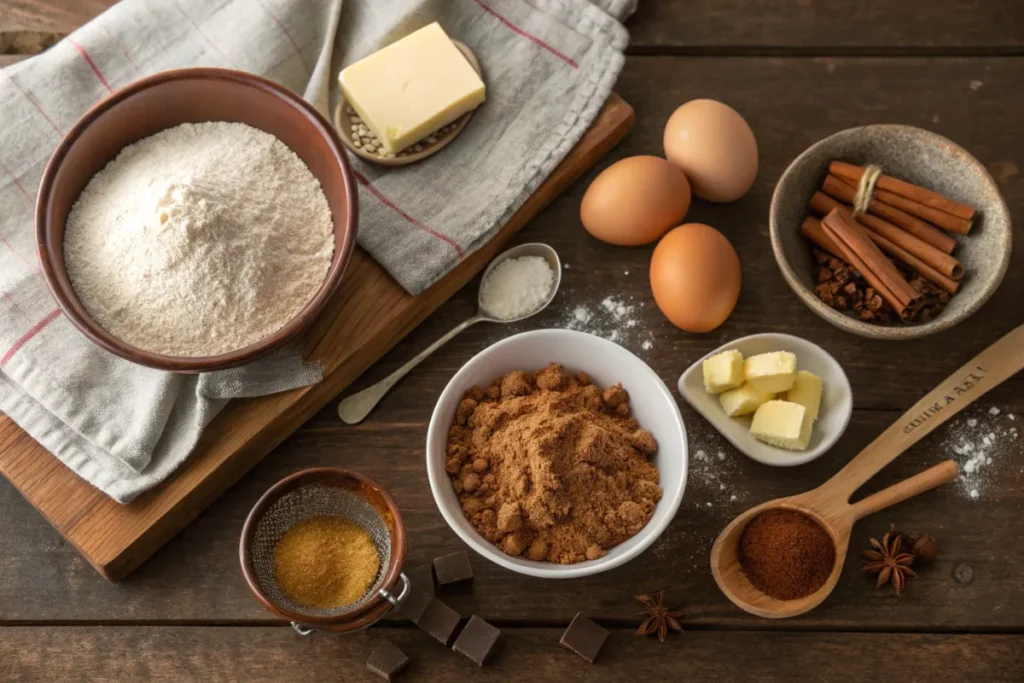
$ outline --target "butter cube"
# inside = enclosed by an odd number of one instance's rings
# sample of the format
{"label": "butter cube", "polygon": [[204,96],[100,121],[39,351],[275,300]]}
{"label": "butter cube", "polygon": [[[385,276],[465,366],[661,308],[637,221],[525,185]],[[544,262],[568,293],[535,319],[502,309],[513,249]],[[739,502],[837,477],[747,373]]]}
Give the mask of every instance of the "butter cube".
{"label": "butter cube", "polygon": [[810,440],[812,420],[807,419],[806,409],[800,404],[779,400],[771,400],[766,402],[756,410],[750,429],[751,435],[764,442],[776,447],[791,450],[806,450]]}
{"label": "butter cube", "polygon": [[436,21],[340,71],[339,82],[345,98],[387,150],[396,153],[419,141],[480,105],[485,99],[485,84]]}
{"label": "butter cube", "polygon": [[822,380],[810,372],[801,370],[797,374],[793,387],[784,395],[784,400],[803,405],[811,422],[816,421],[819,414],[822,386]]}
{"label": "butter cube", "polygon": [[738,417],[752,413],[763,404],[774,397],[770,394],[765,394],[748,382],[737,388],[726,391],[720,395],[720,402],[725,413],[730,417]]}
{"label": "butter cube", "polygon": [[796,355],[790,352],[781,351],[756,355],[746,359],[744,363],[744,371],[745,379],[763,392],[774,394],[787,391],[793,386],[796,374]]}
{"label": "butter cube", "polygon": [[706,390],[710,393],[717,394],[740,386],[744,382],[743,365],[743,357],[740,351],[734,350],[727,350],[704,360],[702,365],[704,385]]}

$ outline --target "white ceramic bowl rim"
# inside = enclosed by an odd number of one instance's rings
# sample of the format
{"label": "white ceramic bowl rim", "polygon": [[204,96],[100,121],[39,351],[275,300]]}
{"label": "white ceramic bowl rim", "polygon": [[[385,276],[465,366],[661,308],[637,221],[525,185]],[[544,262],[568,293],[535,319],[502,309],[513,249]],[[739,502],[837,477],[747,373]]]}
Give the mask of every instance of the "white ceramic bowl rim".
{"label": "white ceramic bowl rim", "polygon": [[[518,573],[541,578],[572,578],[597,574],[622,565],[638,556],[653,544],[673,520],[680,506],[685,489],[688,471],[688,452],[686,431],[675,397],[663,380],[639,357],[616,343],[584,332],[562,329],[541,329],[518,334],[493,344],[474,356],[454,375],[440,395],[429,424],[427,437],[426,460],[429,483],[436,505],[453,531],[476,552],[499,565]],[[573,337],[614,348],[615,352],[635,359],[644,369],[640,381],[647,383],[669,406],[682,449],[679,485],[661,483],[664,494],[651,519],[639,533],[596,560],[566,565],[508,556],[474,530],[459,510],[450,511],[441,498],[442,486],[451,489],[450,479],[441,466],[437,474],[431,466],[431,444],[443,431],[445,443],[452,416],[447,410],[442,416],[441,406],[452,400],[453,395],[461,396],[468,386],[463,386],[464,378],[486,362],[493,353],[505,346],[521,343],[524,339],[546,335],[564,337],[570,344]],[[538,361],[540,367],[551,361],[545,359]],[[631,547],[621,550],[632,541]]]}

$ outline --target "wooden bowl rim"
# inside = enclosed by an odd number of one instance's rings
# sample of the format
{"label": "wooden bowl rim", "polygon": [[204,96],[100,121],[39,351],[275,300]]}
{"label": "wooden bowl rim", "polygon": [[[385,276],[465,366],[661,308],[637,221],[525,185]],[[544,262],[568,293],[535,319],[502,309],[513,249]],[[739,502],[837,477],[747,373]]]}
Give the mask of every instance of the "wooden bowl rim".
{"label": "wooden bowl rim", "polygon": [[[793,159],[783,172],[773,191],[769,212],[769,226],[771,245],[777,263],[788,286],[814,313],[837,328],[865,338],[896,341],[918,339],[950,328],[966,320],[983,307],[1000,286],[1010,265],[1013,238],[1012,221],[1007,203],[994,179],[982,163],[963,147],[941,135],[923,128],[902,124],[871,124],[843,129],[831,134],[812,144]],[[783,229],[776,220],[783,184],[795,166],[823,146],[838,139],[867,134],[873,131],[905,132],[920,138],[935,148],[961,155],[978,173],[998,202],[998,215],[985,215],[985,229],[995,222],[999,222],[999,239],[1003,250],[996,268],[975,301],[953,315],[945,311],[933,320],[923,323],[887,326],[875,325],[851,318],[825,305],[802,281],[787,257],[779,231]]]}
{"label": "wooden bowl rim", "polygon": [[[173,372],[195,373],[226,369],[246,364],[295,338],[315,320],[338,287],[354,250],[358,221],[358,195],[353,171],[335,128],[315,108],[287,88],[257,75],[229,69],[199,67],[164,71],[138,80],[114,92],[87,110],[61,140],[48,161],[41,179],[35,207],[35,227],[37,250],[43,276],[60,309],[71,323],[91,341],[110,353],[140,365]],[[57,270],[64,270],[64,263],[57,264],[47,248],[46,237],[50,231],[47,207],[58,171],[72,146],[91,125],[115,105],[140,92],[171,82],[187,80],[219,80],[240,82],[286,102],[299,112],[326,141],[342,172],[348,211],[342,243],[334,248],[341,253],[315,295],[298,314],[275,332],[243,348],[212,356],[177,356],[147,351],[128,344],[105,330],[90,316],[80,314],[70,302],[80,302],[72,289],[61,284],[56,276]]]}
{"label": "wooden bowl rim", "polygon": [[357,608],[337,616],[327,617],[315,617],[298,613],[276,605],[265,596],[252,570],[251,551],[258,524],[270,506],[286,494],[305,486],[315,484],[331,485],[332,480],[353,479],[380,495],[393,519],[394,527],[391,557],[380,588],[391,592],[400,578],[405,559],[407,539],[405,527],[398,507],[386,489],[370,478],[351,470],[331,467],[317,467],[298,471],[276,483],[262,495],[247,516],[243,526],[239,547],[239,558],[243,575],[250,590],[263,607],[277,616],[292,622],[330,630],[348,631],[364,627],[377,620],[391,609],[391,604],[378,593]]}

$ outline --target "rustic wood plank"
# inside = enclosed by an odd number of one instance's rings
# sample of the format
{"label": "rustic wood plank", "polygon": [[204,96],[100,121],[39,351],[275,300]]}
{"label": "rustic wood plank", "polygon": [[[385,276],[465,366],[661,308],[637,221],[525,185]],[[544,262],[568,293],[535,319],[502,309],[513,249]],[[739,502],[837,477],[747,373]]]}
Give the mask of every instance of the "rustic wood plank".
{"label": "rustic wood plank", "polygon": [[[779,49],[852,50],[867,48],[932,49],[945,47],[981,52],[1020,49],[1024,44],[1024,11],[1017,0],[988,0],[982,3],[953,0],[906,0],[896,3],[885,0],[868,0],[856,3],[779,0],[760,4],[752,11],[747,0],[641,0],[637,13],[626,23],[631,32],[631,50],[667,49],[698,50],[705,48],[724,48],[728,50],[764,47]],[[53,36],[49,40],[68,34],[113,4],[116,0],[0,0],[0,36],[27,33]]]}
{"label": "rustic wood plank", "polygon": [[[1024,540],[1015,511],[1024,508],[1024,453],[1020,444],[998,451],[977,501],[971,501],[959,483],[950,485],[859,523],[854,529],[851,558],[834,594],[824,605],[802,618],[772,623],[743,614],[721,595],[709,574],[708,555],[714,537],[732,517],[755,503],[812,488],[835,472],[896,416],[887,411],[857,411],[846,436],[829,455],[800,468],[767,468],[739,455],[690,408],[682,407],[692,450],[703,449],[712,460],[693,464],[681,512],[660,540],[638,559],[606,574],[566,583],[527,578],[508,572],[474,555],[474,594],[455,596],[452,605],[502,620],[550,619],[568,621],[579,609],[606,619],[636,621],[632,595],[665,588],[682,606],[687,626],[725,624],[778,629],[864,628],[871,629],[1024,629],[1024,612],[1012,606],[1024,603]],[[328,406],[127,580],[118,586],[106,583],[5,484],[0,485],[0,509],[4,516],[0,545],[0,622],[179,620],[208,622],[273,621],[249,594],[237,566],[238,535],[247,512],[264,490],[283,477],[302,468],[327,465],[353,468],[381,482],[396,498],[409,531],[408,567],[428,564],[435,556],[464,547],[440,516],[429,490],[422,459],[431,392],[416,375],[396,397],[419,405],[417,418],[401,424],[375,418],[356,428],[342,426]],[[898,597],[887,590],[875,591],[869,578],[862,574],[856,552],[868,546],[868,537],[883,533],[892,521],[909,530],[928,530],[940,540],[942,556]],[[912,475],[953,454],[945,443],[956,430],[941,430],[888,467],[870,485],[874,490]],[[954,568],[962,562],[973,567],[974,581],[961,585],[953,579]]]}
{"label": "rustic wood plank", "polygon": [[308,354],[324,365],[324,379],[316,385],[261,398],[233,401],[206,429],[192,456],[175,476],[124,506],[116,503],[68,471],[39,445],[27,439],[7,416],[0,417],[0,443],[10,443],[0,454],[0,472],[106,577],[115,581],[133,570],[243,474],[466,283],[500,250],[501,246],[600,157],[620,141],[633,123],[633,109],[613,93],[588,131],[551,174],[490,241],[471,254],[443,278],[417,297],[408,294],[360,248],[355,251],[339,289],[305,336]]}
{"label": "rustic wood plank", "polygon": [[690,680],[707,681],[748,681],[828,680],[833,683],[860,683],[878,678],[882,670],[897,670],[903,679],[956,683],[966,680],[993,682],[1019,681],[1024,661],[1024,637],[1017,635],[842,634],[690,632],[663,644],[651,639],[639,640],[627,630],[614,630],[593,666],[558,645],[561,629],[505,629],[494,659],[483,668],[412,629],[376,629],[358,635],[298,637],[288,628],[109,627],[105,628],[10,628],[0,631],[0,674],[8,683],[79,680],[85,672],[93,683],[114,683],[178,681],[244,681],[254,683],[290,680],[327,681],[380,681],[364,664],[374,646],[386,637],[398,646],[412,659],[401,680],[499,681],[528,672],[531,678],[554,681]]}
{"label": "rustic wood plank", "polygon": [[70,33],[114,4],[118,0],[0,0],[0,35],[19,33],[45,33],[63,35]]}
{"label": "rustic wood plank", "polygon": [[752,5],[745,0],[642,0],[635,15],[629,23],[632,49],[679,48],[688,49],[724,46],[729,50],[745,47],[810,48],[827,51],[862,48],[969,48],[982,51],[1024,47],[1024,10],[1016,0],[988,0],[980,3],[955,0],[863,0],[859,2],[816,2],[812,0],[773,0]]}

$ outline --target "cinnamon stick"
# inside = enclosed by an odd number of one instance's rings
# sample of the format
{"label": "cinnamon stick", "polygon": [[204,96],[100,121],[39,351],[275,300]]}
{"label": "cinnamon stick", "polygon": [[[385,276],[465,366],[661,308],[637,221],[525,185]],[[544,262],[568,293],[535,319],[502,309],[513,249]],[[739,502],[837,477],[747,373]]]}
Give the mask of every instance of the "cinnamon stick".
{"label": "cinnamon stick", "polygon": [[[878,234],[870,231],[866,231],[867,236],[886,254],[904,264],[914,272],[937,285],[951,294],[955,294],[960,283],[947,277],[910,253]],[[804,221],[801,227],[801,234],[821,248],[840,259],[845,260],[838,250],[838,246],[825,232],[819,220],[809,216]]]}
{"label": "cinnamon stick", "polygon": [[844,260],[854,267],[904,320],[911,319],[920,301],[920,296],[901,275],[898,270],[874,245],[866,235],[864,230],[844,211],[838,209],[830,212],[822,221],[822,226],[825,232],[843,253]]}
{"label": "cinnamon stick", "polygon": [[[910,233],[927,243],[947,254],[951,254],[957,243],[955,239],[944,233],[928,223],[917,218],[899,209],[880,202],[876,199],[869,204],[868,212],[884,219]],[[832,175],[828,175],[823,183],[822,191],[827,194],[848,204],[852,204],[857,190],[839,177]]]}
{"label": "cinnamon stick", "polygon": [[[962,264],[955,258],[943,252],[913,235],[882,219],[868,213],[857,217],[857,222],[874,234],[883,237],[889,242],[909,253],[948,279],[957,281],[962,278],[964,270]],[[811,199],[810,208],[813,213],[823,216],[838,208],[850,211],[851,207],[819,191]]]}
{"label": "cinnamon stick", "polygon": [[968,235],[973,225],[973,219],[965,219],[928,206],[906,198],[887,190],[876,188],[874,198],[881,202],[902,210],[916,217],[929,222],[944,230],[961,235]]}
{"label": "cinnamon stick", "polygon": [[[976,212],[974,208],[968,205],[958,202],[938,193],[884,174],[878,180],[877,187],[926,206],[933,208],[969,221],[975,217]],[[830,163],[829,172],[837,176],[851,179],[858,184],[865,168],[839,161],[834,161]]]}
{"label": "cinnamon stick", "polygon": [[801,226],[801,234],[807,239],[815,244],[819,247],[833,256],[845,262],[845,259],[839,247],[835,242],[824,230],[820,221],[810,216],[807,216]]}

